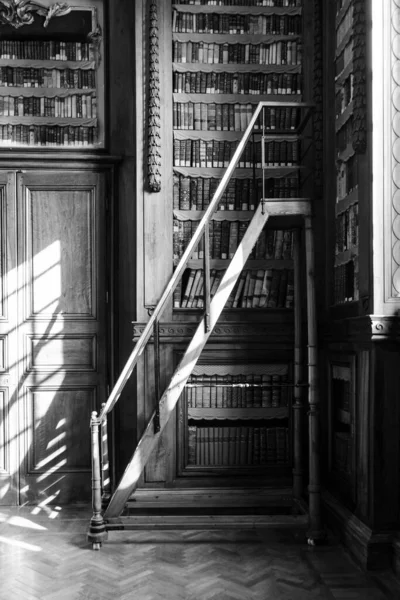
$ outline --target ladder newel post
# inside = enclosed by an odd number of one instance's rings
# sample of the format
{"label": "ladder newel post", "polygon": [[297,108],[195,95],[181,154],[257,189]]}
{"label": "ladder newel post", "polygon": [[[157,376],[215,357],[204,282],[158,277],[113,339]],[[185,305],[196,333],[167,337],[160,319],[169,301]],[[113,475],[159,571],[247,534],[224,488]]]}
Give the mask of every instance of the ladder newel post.
{"label": "ladder newel post", "polygon": [[154,433],[160,433],[160,408],[159,404],[160,400],[160,356],[159,333],[159,322],[157,318],[154,323],[153,335],[154,337],[154,364],[155,386],[155,391],[156,405],[154,419],[153,421],[154,425]]}
{"label": "ladder newel post", "polygon": [[205,332],[208,333],[211,327],[210,324],[210,261],[210,248],[209,225],[209,221],[205,224],[204,233],[204,254],[203,259],[204,281],[204,302],[205,312],[204,316]]}
{"label": "ladder newel post", "polygon": [[294,382],[293,403],[293,497],[300,500],[303,494],[303,476],[304,472],[303,465],[303,404],[302,400],[303,396],[301,384],[302,380],[302,363],[303,359],[302,344],[302,303],[300,264],[300,233],[298,229],[293,230],[294,263],[294,324],[295,328],[294,337],[294,369],[293,378]]}
{"label": "ladder newel post", "polygon": [[308,348],[308,367],[309,401],[308,421],[309,425],[309,484],[308,488],[309,496],[309,529],[307,533],[308,541],[310,545],[323,541],[327,537],[322,525],[321,508],[320,456],[320,403],[318,385],[317,346],[317,328],[314,262],[314,240],[311,216],[304,216],[305,230],[306,262],[307,304]]}
{"label": "ladder newel post", "polygon": [[[108,435],[108,425],[107,414],[106,412],[100,426],[101,446],[101,478],[102,500],[102,506],[104,509],[107,505],[111,496],[111,488],[110,473],[109,458]],[[103,413],[105,406],[104,402],[101,407]]]}
{"label": "ladder newel post", "polygon": [[92,503],[93,513],[90,522],[87,538],[92,544],[94,550],[99,550],[103,541],[107,539],[108,535],[103,517],[101,512],[102,506],[101,471],[100,447],[99,438],[99,432],[101,427],[101,423],[99,419],[96,411],[92,412],[90,425],[91,431],[92,474]]}

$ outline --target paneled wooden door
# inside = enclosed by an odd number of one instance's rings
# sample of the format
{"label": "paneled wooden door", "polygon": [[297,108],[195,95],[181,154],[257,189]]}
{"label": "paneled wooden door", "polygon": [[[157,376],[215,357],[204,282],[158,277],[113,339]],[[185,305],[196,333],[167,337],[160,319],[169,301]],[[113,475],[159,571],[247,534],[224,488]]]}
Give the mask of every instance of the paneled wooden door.
{"label": "paneled wooden door", "polygon": [[16,199],[17,313],[17,334],[13,340],[18,367],[16,400],[18,407],[17,437],[18,441],[18,474],[17,503],[34,503],[44,508],[48,505],[89,501],[91,484],[89,423],[91,411],[99,408],[105,397],[107,368],[105,335],[106,327],[106,265],[105,188],[104,173],[85,171],[28,171],[15,173]]}

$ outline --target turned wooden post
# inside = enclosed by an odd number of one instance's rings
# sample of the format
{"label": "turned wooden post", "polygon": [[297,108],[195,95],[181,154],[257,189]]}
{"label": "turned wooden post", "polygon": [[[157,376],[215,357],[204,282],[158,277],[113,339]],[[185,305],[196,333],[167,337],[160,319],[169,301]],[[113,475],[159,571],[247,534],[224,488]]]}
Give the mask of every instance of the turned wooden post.
{"label": "turned wooden post", "polygon": [[308,541],[311,545],[325,538],[325,534],[322,526],[321,515],[320,455],[320,434],[319,411],[318,376],[317,359],[317,330],[314,265],[314,242],[311,217],[304,217],[305,227],[306,265],[307,307],[308,353],[309,415],[309,484],[308,488],[309,496],[309,529],[307,533]]}
{"label": "turned wooden post", "polygon": [[92,470],[92,502],[93,514],[91,519],[87,538],[92,544],[94,550],[99,550],[103,540],[107,539],[108,534],[105,527],[105,523],[101,512],[102,504],[101,473],[99,431],[101,424],[96,411],[92,412],[90,425],[91,429]]}
{"label": "turned wooden post", "polygon": [[[108,505],[111,495],[110,466],[109,463],[108,434],[108,430],[107,413],[102,421],[100,426],[101,446],[101,479],[102,501],[102,507],[104,508]],[[102,404],[102,410],[105,406],[105,403]]]}
{"label": "turned wooden post", "polygon": [[293,496],[297,499],[301,499],[303,492],[303,404],[302,399],[303,391],[301,386],[303,369],[302,368],[303,359],[302,340],[302,306],[301,301],[302,297],[301,288],[300,257],[300,233],[297,228],[293,233],[294,263],[294,325],[295,329],[294,334],[294,372],[293,377],[294,383],[293,422]]}

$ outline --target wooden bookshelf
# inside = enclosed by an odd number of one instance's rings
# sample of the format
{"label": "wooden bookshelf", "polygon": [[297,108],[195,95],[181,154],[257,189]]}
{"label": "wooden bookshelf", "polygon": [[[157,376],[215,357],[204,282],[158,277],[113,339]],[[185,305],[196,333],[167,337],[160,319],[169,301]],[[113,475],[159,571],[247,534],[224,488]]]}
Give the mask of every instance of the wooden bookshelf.
{"label": "wooden bookshelf", "polygon": [[358,166],[357,159],[352,142],[354,104],[353,97],[354,78],[353,73],[353,4],[350,0],[339,4],[336,19],[336,48],[335,52],[336,70],[335,86],[336,102],[336,117],[335,121],[336,141],[335,157],[337,173],[336,180],[335,234],[334,281],[332,301],[334,305],[357,301],[359,297],[359,269],[358,256],[359,252],[358,215]]}
{"label": "wooden bookshelf", "polygon": [[[45,28],[43,18],[37,15],[29,26],[21,29],[10,24],[2,24],[2,38],[0,42],[0,147],[28,149],[51,148],[72,150],[105,148],[105,90],[104,75],[105,47],[103,35],[104,26],[103,7],[101,0],[85,0],[63,13],[52,17]],[[41,3],[46,9],[47,1]]]}
{"label": "wooden bookshelf", "polygon": [[290,416],[292,388],[289,378],[291,367],[287,364],[234,364],[214,365],[209,364],[197,366],[186,387],[181,402],[183,402],[184,427],[181,433],[185,441],[186,467],[190,469],[216,467],[233,469],[243,466],[255,468],[269,466],[274,467],[289,466],[291,462],[290,428],[291,424]]}

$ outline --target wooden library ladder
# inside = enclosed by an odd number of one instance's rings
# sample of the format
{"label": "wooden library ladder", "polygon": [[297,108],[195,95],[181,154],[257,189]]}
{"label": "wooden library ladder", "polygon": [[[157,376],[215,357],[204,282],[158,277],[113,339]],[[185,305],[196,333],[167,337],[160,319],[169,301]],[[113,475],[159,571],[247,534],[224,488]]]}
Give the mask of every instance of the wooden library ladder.
{"label": "wooden library ladder", "polygon": [[[297,108],[303,111],[301,122],[296,131],[301,134],[310,118],[312,105],[301,103],[259,102],[247,128],[211,201],[149,320],[100,413],[92,412],[91,425],[92,467],[92,494],[93,514],[89,525],[88,539],[95,549],[99,549],[109,530],[133,527],[132,520],[121,515],[128,500],[137,487],[141,474],[159,438],[174,410],[180,396],[263,228],[270,216],[287,216],[300,215],[304,219],[306,263],[308,357],[308,417],[309,430],[308,543],[313,544],[324,538],[320,507],[319,432],[319,403],[317,377],[317,345],[314,268],[314,247],[311,203],[310,199],[302,198],[286,200],[266,199],[264,193],[265,175],[268,170],[264,155],[265,111],[272,108]],[[148,342],[154,335],[156,394],[159,389],[159,354],[158,329],[161,315],[179,282],[196,247],[204,235],[204,313],[190,342],[145,429],[131,459],[104,512],[102,508],[103,495],[110,492],[108,473],[107,416],[114,407]],[[248,140],[254,130],[261,135],[263,182],[263,196],[213,298],[210,298],[210,276],[209,227],[214,213],[239,161]],[[296,247],[294,263],[295,275],[295,290],[294,431],[294,445],[293,496],[299,500],[303,492],[301,422],[302,405],[300,395],[302,360],[299,258],[298,254],[299,242],[297,233],[295,243]]]}

